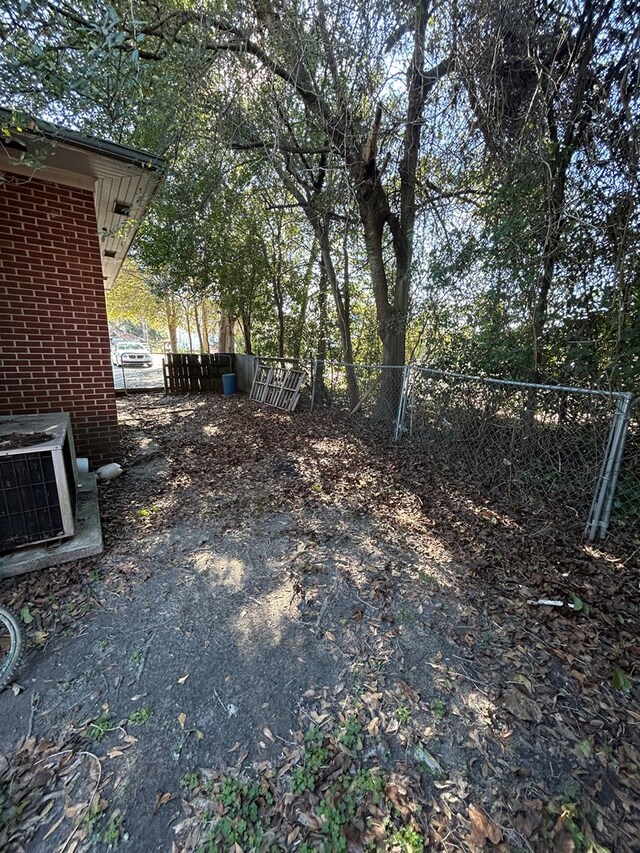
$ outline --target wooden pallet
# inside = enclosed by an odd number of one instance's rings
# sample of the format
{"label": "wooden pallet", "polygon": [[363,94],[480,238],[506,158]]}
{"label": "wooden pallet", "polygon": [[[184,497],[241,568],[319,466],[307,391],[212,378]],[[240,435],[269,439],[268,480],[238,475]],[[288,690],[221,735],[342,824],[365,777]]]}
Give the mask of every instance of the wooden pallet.
{"label": "wooden pallet", "polygon": [[252,400],[277,408],[286,412],[293,412],[298,404],[302,387],[307,377],[306,371],[295,368],[270,367],[263,364],[259,364],[255,374],[250,396]]}

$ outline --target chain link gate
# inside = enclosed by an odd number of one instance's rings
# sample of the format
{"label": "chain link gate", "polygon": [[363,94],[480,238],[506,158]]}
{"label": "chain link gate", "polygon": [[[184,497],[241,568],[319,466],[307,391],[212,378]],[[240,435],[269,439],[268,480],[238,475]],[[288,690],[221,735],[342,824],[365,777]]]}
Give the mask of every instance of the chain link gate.
{"label": "chain link gate", "polygon": [[434,461],[463,476],[471,476],[493,495],[508,494],[513,503],[525,509],[559,502],[573,510],[585,526],[585,534],[592,542],[607,535],[633,401],[632,394],[562,386],[541,385],[460,374],[411,365],[407,370],[398,412],[395,440],[406,439],[427,447]]}

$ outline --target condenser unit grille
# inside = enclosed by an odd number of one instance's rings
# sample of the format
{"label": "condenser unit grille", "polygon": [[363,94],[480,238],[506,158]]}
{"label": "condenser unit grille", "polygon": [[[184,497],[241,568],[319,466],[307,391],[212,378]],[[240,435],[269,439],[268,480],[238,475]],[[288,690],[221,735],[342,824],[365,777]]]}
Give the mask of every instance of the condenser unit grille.
{"label": "condenser unit grille", "polygon": [[2,485],[0,492],[0,540],[5,548],[9,548],[64,536],[64,528],[53,460],[51,453],[37,452],[0,458],[0,481]]}
{"label": "condenser unit grille", "polygon": [[18,547],[41,543],[72,536],[75,531],[75,520],[77,473],[70,417],[65,413],[0,418],[0,552],[11,551]]}

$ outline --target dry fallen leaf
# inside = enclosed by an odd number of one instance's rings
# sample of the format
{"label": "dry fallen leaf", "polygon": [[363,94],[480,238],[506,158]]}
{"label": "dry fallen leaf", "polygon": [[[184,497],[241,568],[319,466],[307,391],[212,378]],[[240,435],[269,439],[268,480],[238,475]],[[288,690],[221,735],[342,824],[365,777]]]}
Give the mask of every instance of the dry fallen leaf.
{"label": "dry fallen leaf", "polygon": [[154,804],[153,810],[154,814],[164,805],[172,799],[174,795],[170,792],[163,793],[159,793],[156,797]]}
{"label": "dry fallen leaf", "polygon": [[185,713],[181,712],[178,716],[178,721],[180,725],[181,729],[185,730],[184,729],[185,723],[187,718]]}
{"label": "dry fallen leaf", "polygon": [[124,754],[122,750],[115,748],[113,748],[107,752],[107,756],[112,759],[118,757],[122,756]]}
{"label": "dry fallen leaf", "polygon": [[509,712],[519,719],[525,721],[539,723],[542,721],[543,715],[539,705],[532,699],[528,697],[520,690],[516,688],[510,688],[504,692],[502,698],[504,706]]}
{"label": "dry fallen leaf", "polygon": [[178,681],[177,683],[182,685],[183,684],[185,683],[189,676],[189,674],[187,674],[178,679]]}
{"label": "dry fallen leaf", "polygon": [[500,828],[486,813],[480,805],[471,804],[469,807],[469,818],[471,826],[471,833],[469,839],[469,843],[472,849],[485,849],[487,840],[491,841],[495,845],[499,844],[502,838],[502,833]]}

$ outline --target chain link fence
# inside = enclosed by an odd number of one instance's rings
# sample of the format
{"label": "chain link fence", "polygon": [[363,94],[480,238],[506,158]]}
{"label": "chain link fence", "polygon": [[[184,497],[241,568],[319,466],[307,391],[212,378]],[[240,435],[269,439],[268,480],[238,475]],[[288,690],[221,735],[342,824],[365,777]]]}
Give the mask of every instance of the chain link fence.
{"label": "chain link fence", "polygon": [[337,409],[386,433],[421,455],[433,474],[474,484],[487,495],[506,502],[516,512],[553,516],[586,532],[590,540],[606,537],[612,515],[618,528],[640,523],[640,477],[638,459],[640,444],[640,409],[630,394],[557,386],[547,386],[458,374],[416,366],[355,365],[316,360],[311,383],[311,410]]}
{"label": "chain link fence", "polygon": [[401,424],[400,435],[421,446],[434,463],[457,477],[470,478],[492,496],[507,498],[514,510],[537,513],[541,508],[569,510],[568,517],[574,515],[578,526],[587,527],[591,539],[606,532],[623,448],[620,444],[628,422],[631,395],[583,389],[535,385],[462,375],[413,366]]}
{"label": "chain link fence", "polygon": [[112,365],[114,387],[116,391],[159,391],[165,389],[163,370],[163,357],[159,355],[153,355],[154,363],[152,367]]}
{"label": "chain link fence", "polygon": [[332,361],[316,360],[314,363],[311,387],[311,408],[315,411],[328,408],[340,410],[378,427],[395,433],[406,372],[404,367],[376,365],[346,364]]}

